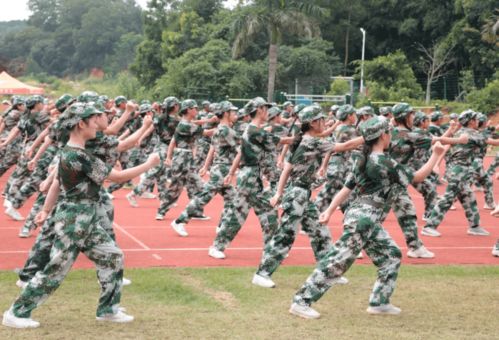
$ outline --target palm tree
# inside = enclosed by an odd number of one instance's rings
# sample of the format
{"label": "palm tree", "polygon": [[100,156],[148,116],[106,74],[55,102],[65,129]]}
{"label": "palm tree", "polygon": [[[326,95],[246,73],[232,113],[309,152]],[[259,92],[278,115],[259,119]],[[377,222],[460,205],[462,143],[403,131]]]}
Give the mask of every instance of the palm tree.
{"label": "palm tree", "polygon": [[283,33],[292,34],[302,37],[313,37],[319,35],[319,30],[313,21],[313,17],[317,17],[323,14],[324,10],[320,7],[310,3],[312,1],[278,0],[255,0],[249,8],[250,10],[249,14],[238,18],[233,24],[233,29],[236,33],[236,35],[232,50],[233,58],[239,57],[244,51],[255,36],[263,30],[267,30],[269,42],[268,91],[267,98],[269,102],[273,102],[273,96],[277,66],[278,46],[281,42]]}

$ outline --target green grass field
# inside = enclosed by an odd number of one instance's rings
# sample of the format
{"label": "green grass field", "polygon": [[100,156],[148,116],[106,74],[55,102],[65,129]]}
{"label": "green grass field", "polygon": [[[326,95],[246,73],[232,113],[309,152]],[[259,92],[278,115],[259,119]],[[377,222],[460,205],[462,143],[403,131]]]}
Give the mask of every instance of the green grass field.
{"label": "green grass field", "polygon": [[[41,328],[33,330],[15,330],[0,326],[0,339],[178,339],[182,338],[215,339],[310,339],[314,338],[337,339],[497,339],[499,335],[499,268],[495,266],[403,266],[392,302],[403,309],[401,316],[370,316],[365,311],[371,287],[375,279],[375,267],[356,265],[347,274],[351,284],[344,286],[335,286],[314,307],[323,314],[320,320],[304,320],[288,314],[288,309],[293,295],[311,271],[311,267],[285,267],[273,276],[278,286],[274,289],[265,289],[253,286],[250,282],[254,268],[160,269],[142,269],[126,270],[126,276],[132,279],[133,285],[124,288],[122,303],[136,320],[129,324],[110,324],[95,321],[95,309],[99,289],[94,270],[78,270],[72,272],[59,290],[46,303],[33,313],[33,318],[41,322]],[[0,275],[0,309],[5,311],[20,291],[15,285],[16,274],[4,271]]]}

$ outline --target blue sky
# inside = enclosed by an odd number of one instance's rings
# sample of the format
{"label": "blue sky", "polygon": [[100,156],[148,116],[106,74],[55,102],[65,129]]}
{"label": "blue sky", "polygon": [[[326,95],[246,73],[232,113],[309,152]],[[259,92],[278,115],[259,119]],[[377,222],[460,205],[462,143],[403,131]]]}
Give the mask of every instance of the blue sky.
{"label": "blue sky", "polygon": [[[0,0],[0,21],[21,20],[29,18],[30,13],[27,6],[28,0]],[[237,0],[227,0],[225,4],[229,7],[233,7],[237,2]],[[136,0],[136,2],[144,8],[146,7],[147,0]],[[80,1],[86,1],[82,0]]]}

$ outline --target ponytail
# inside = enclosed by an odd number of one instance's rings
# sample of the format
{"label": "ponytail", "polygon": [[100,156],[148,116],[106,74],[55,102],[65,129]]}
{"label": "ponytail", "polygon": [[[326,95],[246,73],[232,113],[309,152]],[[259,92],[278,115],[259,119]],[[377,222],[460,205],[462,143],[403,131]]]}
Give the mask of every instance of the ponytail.
{"label": "ponytail", "polygon": [[310,130],[310,124],[308,123],[303,123],[301,126],[301,130],[295,137],[295,139],[289,148],[291,156],[293,153],[294,155],[294,153],[300,144],[303,138],[303,136],[306,132]]}
{"label": "ponytail", "polygon": [[363,145],[362,154],[362,159],[360,160],[359,167],[361,173],[363,173],[366,171],[366,167],[369,157],[372,152],[373,145],[375,145],[378,141],[380,137],[374,139],[369,141],[365,141],[365,144]]}

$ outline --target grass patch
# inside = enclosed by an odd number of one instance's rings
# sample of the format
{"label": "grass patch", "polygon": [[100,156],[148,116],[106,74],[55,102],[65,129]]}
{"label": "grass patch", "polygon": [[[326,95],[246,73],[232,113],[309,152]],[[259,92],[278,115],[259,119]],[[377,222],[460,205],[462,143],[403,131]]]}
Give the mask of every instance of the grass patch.
{"label": "grass patch", "polygon": [[[273,276],[278,286],[275,290],[252,286],[250,282],[254,268],[186,268],[126,269],[126,276],[132,279],[133,285],[124,288],[122,305],[137,319],[132,323],[123,325],[96,322],[94,317],[99,288],[94,270],[76,270],[71,273],[58,291],[46,303],[33,313],[33,318],[42,322],[41,328],[34,330],[14,330],[0,326],[0,339],[32,338],[37,339],[90,339],[94,338],[149,339],[201,338],[234,339],[299,339],[322,338],[419,339],[423,338],[484,339],[496,338],[499,327],[498,311],[499,307],[499,269],[495,266],[403,266],[392,302],[403,309],[402,315],[394,317],[370,317],[365,311],[370,291],[375,279],[375,267],[359,265],[353,267],[347,274],[350,285],[333,287],[314,307],[323,314],[321,320],[307,321],[292,316],[287,312],[293,295],[311,272],[312,267],[283,267]],[[15,286],[16,274],[4,271],[0,275],[0,309],[6,310],[20,291]]]}

